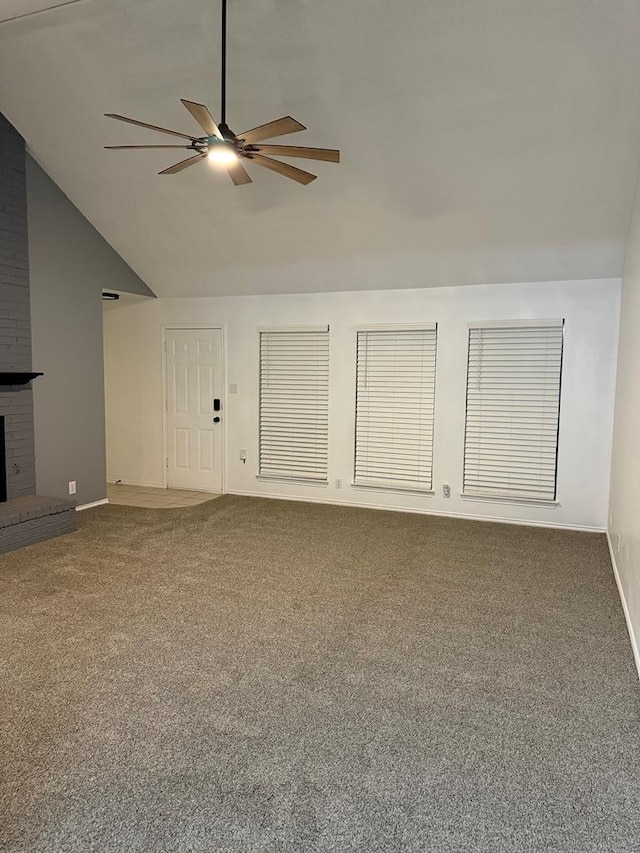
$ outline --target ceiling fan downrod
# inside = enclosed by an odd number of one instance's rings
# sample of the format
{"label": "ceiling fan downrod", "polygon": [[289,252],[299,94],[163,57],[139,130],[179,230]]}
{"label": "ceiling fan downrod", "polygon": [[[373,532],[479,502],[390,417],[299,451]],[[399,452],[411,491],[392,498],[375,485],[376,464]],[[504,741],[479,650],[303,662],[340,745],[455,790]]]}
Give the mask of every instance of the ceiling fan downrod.
{"label": "ceiling fan downrod", "polygon": [[223,132],[227,130],[226,121],[226,59],[227,37],[227,0],[221,0],[222,4],[221,48],[221,128]]}

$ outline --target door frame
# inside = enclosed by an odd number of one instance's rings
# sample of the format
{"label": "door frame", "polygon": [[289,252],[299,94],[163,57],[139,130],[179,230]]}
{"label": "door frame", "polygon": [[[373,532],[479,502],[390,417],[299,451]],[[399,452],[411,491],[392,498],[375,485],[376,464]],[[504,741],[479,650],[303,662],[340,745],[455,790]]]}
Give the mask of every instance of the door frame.
{"label": "door frame", "polygon": [[225,494],[227,489],[227,456],[226,452],[228,436],[227,401],[227,343],[226,324],[207,324],[169,323],[161,325],[162,397],[162,415],[163,431],[162,454],[162,475],[163,488],[168,488],[168,425],[167,346],[168,332],[175,331],[182,331],[205,330],[220,331],[222,338],[222,364],[221,369],[222,391],[221,395],[223,419],[222,423],[221,448],[221,494]]}

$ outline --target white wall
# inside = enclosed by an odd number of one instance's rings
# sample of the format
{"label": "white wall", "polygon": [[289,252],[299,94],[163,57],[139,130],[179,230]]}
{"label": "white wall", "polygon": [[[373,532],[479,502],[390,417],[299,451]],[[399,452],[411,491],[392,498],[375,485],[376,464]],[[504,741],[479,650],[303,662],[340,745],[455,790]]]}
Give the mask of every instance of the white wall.
{"label": "white wall", "polygon": [[640,334],[638,330],[640,326],[640,189],[637,194],[634,215],[628,242],[626,266],[623,280],[618,375],[615,405],[615,420],[612,465],[609,535],[612,551],[632,639],[637,666],[640,672],[640,656],[638,650],[640,639]]}
{"label": "white wall", "polygon": [[[607,514],[620,281],[607,280],[308,295],[203,299],[160,299],[142,305],[117,305],[105,313],[105,340],[108,479],[161,485],[163,481],[163,430],[162,327],[186,325],[222,325],[226,330],[228,381],[238,385],[238,394],[226,396],[227,453],[226,491],[363,504],[383,507],[605,529]],[[526,506],[461,498],[468,322],[472,320],[566,318],[566,342],[563,377],[557,507]],[[435,496],[352,489],[355,364],[355,332],[358,324],[411,323],[435,320],[439,327],[434,469]],[[329,486],[298,485],[257,480],[257,395],[259,326],[330,323],[331,331],[331,358]],[[452,499],[441,497],[441,485],[451,483]],[[238,457],[242,447],[249,451],[246,465]],[[344,481],[341,491],[334,487],[336,477]]]}

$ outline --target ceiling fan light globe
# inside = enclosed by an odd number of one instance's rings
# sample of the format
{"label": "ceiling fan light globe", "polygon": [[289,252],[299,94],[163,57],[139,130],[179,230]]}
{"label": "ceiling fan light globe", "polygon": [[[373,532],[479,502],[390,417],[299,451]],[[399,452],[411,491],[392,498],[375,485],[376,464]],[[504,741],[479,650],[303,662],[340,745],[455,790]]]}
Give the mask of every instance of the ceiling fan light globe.
{"label": "ceiling fan light globe", "polygon": [[226,165],[232,164],[238,160],[237,153],[230,147],[226,145],[215,145],[208,148],[207,155],[208,159],[215,164]]}

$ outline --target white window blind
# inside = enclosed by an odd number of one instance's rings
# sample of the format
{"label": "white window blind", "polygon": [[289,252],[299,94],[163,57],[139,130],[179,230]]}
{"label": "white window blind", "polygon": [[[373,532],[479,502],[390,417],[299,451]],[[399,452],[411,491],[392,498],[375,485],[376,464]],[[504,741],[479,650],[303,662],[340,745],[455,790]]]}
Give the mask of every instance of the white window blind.
{"label": "white window blind", "polygon": [[356,428],[354,484],[375,487],[430,491],[432,485],[433,428],[434,412],[437,326],[423,328],[363,330],[357,332]]}
{"label": "white window blind", "polygon": [[463,494],[467,495],[528,500],[554,501],[556,497],[557,450],[563,341],[563,321],[541,321],[537,323],[482,325],[470,327],[469,338]]}
{"label": "white window blind", "polygon": [[326,327],[319,330],[268,330],[260,332],[259,464],[259,475],[279,478],[327,481],[328,431],[329,351],[329,333]]}

